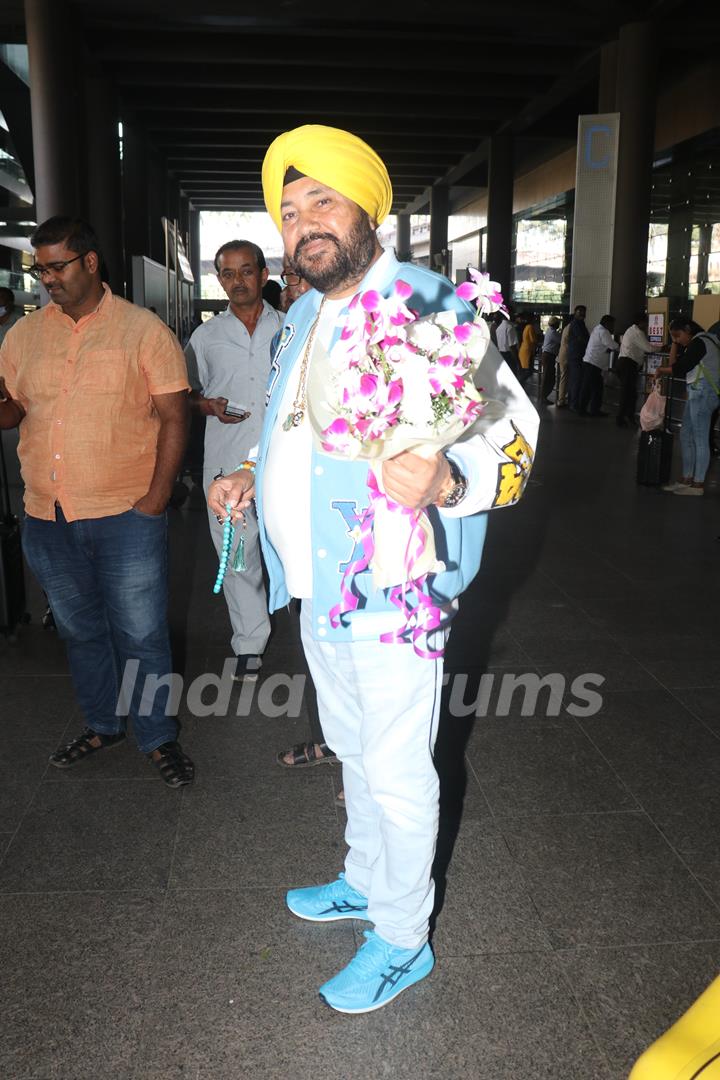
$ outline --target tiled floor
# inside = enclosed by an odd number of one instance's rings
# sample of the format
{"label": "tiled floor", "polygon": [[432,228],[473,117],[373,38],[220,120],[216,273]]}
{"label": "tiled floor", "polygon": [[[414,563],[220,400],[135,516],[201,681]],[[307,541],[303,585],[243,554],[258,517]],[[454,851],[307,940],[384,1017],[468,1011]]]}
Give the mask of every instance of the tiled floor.
{"label": "tiled floor", "polygon": [[[191,705],[182,698],[183,742],[198,763],[195,787],[171,793],[129,743],[64,774],[47,767],[47,754],[80,725],[60,643],[40,628],[41,596],[30,587],[33,621],[14,644],[1,643],[0,884],[0,1077],[17,1080],[466,1080],[623,1080],[640,1051],[683,1011],[720,970],[720,665],[718,659],[720,492],[714,487],[703,501],[677,498],[634,485],[635,434],[547,408],[536,470],[523,505],[492,517],[483,570],[466,597],[448,648],[446,706],[436,756],[442,779],[442,826],[437,858],[436,969],[432,976],[385,1010],[353,1019],[334,1014],[318,1000],[316,988],[353,955],[363,924],[316,926],[293,920],[282,905],[285,887],[332,878],[343,865],[343,815],[335,803],[341,770],[329,765],[295,774],[276,767],[275,752],[306,735],[307,716],[278,715],[289,692],[269,677],[305,673],[293,616],[279,615],[260,685],[252,696],[233,691],[224,715],[197,715],[198,700],[212,713],[212,687]],[[187,678],[222,670],[228,635],[223,603],[210,595],[215,566],[202,509],[194,505],[172,514],[172,622],[177,668]],[[595,711],[579,685],[589,672],[603,680]]]}

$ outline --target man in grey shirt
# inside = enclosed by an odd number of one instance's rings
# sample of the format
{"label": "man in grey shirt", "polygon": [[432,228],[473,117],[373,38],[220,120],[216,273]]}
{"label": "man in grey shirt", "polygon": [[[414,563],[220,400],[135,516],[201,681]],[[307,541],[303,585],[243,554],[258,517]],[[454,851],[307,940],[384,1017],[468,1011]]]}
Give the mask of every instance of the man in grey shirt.
{"label": "man in grey shirt", "polygon": [[[214,260],[219,282],[230,300],[227,309],[195,330],[185,350],[193,407],[206,417],[203,476],[205,492],[216,475],[231,472],[246,459],[251,448],[257,444],[263,420],[266,387],[270,369],[272,340],[282,325],[283,316],[262,299],[262,288],[269,276],[263,251],[250,241],[234,240],[220,246]],[[237,658],[236,679],[256,679],[270,630],[254,510],[246,512],[243,536],[245,570],[238,572],[228,567],[223,587],[232,626],[231,646]],[[208,513],[210,531],[218,555],[222,547],[223,528],[213,513]]]}

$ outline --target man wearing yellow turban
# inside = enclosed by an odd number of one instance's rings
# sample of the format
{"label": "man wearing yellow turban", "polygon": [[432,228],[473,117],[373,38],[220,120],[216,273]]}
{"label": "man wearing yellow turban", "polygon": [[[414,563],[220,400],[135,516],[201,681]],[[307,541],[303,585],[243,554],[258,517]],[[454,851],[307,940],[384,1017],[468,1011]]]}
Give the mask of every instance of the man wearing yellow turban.
{"label": "man wearing yellow turban", "polygon": [[[270,581],[270,612],[299,597],[303,646],[317,692],[320,720],[327,742],[341,759],[348,820],[345,871],[329,885],[290,890],[285,901],[293,914],[314,922],[351,918],[375,923],[354,960],[319,989],[324,1002],[340,1012],[359,1013],[378,1009],[431,972],[434,962],[427,931],[435,893],[431,873],[437,835],[439,787],[432,756],[438,721],[443,673],[436,649],[426,658],[395,636],[403,623],[389,589],[373,590],[369,571],[355,573],[351,583],[358,607],[338,621],[329,614],[340,602],[344,571],[363,556],[359,523],[368,502],[367,463],[325,456],[314,443],[307,414],[306,385],[317,342],[329,350],[339,338],[350,301],[359,291],[376,290],[387,297],[400,279],[413,289],[407,305],[421,315],[442,310],[455,310],[459,322],[471,320],[474,312],[457,297],[450,281],[420,266],[400,262],[377,241],[376,229],[392,209],[392,189],[386,168],[376,153],[354,134],[328,127],[305,126],[279,136],[269,148],[263,166],[263,187],[268,211],[282,232],[287,261],[313,287],[290,307],[272,367],[265,420],[257,453],[255,476],[247,467],[212,484],[208,497],[212,511],[224,516],[228,504],[235,519],[256,499],[259,531]],[[449,621],[457,609],[456,598],[479,569],[486,527],[485,511],[496,504],[503,443],[492,437],[500,421],[489,417],[487,431],[427,460],[407,451],[382,464],[385,494],[404,508],[427,508],[445,568],[430,577],[428,586]],[[493,346],[481,381],[489,395],[505,403],[503,436],[516,437],[519,427],[532,447],[537,433],[537,416]]]}

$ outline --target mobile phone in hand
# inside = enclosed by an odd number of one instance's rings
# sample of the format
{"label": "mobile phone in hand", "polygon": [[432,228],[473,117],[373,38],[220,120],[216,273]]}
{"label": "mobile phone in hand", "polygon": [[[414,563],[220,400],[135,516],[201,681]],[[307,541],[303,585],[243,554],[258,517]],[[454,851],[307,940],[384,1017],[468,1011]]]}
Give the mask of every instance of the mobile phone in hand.
{"label": "mobile phone in hand", "polygon": [[251,414],[245,407],[231,401],[227,401],[224,411],[225,415],[243,420],[248,418]]}

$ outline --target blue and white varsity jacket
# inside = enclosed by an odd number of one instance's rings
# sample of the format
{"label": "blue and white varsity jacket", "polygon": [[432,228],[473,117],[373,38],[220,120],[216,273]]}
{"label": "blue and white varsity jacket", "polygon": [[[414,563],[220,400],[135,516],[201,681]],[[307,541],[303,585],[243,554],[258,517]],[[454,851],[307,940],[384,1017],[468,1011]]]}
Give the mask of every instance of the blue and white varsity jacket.
{"label": "blue and white varsity jacket", "polygon": [[[434,529],[437,555],[447,569],[428,578],[431,595],[440,604],[448,605],[469,585],[479,569],[486,532],[486,511],[497,506],[510,506],[519,499],[531,467],[539,422],[537,414],[495,347],[490,345],[475,382],[490,400],[474,433],[454,444],[450,452],[468,479],[468,493],[457,508],[442,511],[433,506],[426,508]],[[367,461],[348,461],[332,457],[313,448],[311,470],[311,516],[314,634],[330,642],[378,636],[371,619],[357,619],[357,614],[395,612],[387,590],[373,590],[370,569],[354,576],[353,589],[361,595],[359,611],[345,617],[339,628],[332,628],[327,614],[341,600],[340,585],[345,568],[362,554],[352,533],[369,501]],[[260,540],[269,576],[269,611],[274,611],[290,602],[282,565],[265,530],[263,508],[263,467],[283,393],[299,359],[323,297],[313,289],[298,299],[289,309],[271,369],[265,418],[259,444],[255,487]],[[421,316],[442,310],[456,310],[459,323],[473,319],[474,309],[457,297],[451,281],[421,266],[398,262],[390,251],[370,269],[357,290],[375,289],[387,297],[398,278],[408,283],[414,291],[406,305]],[[337,327],[330,348],[341,334]]]}

